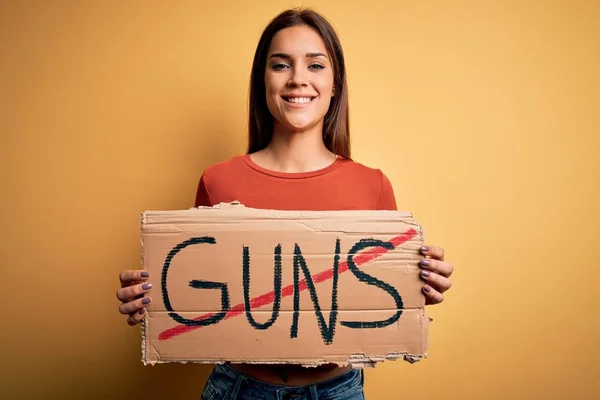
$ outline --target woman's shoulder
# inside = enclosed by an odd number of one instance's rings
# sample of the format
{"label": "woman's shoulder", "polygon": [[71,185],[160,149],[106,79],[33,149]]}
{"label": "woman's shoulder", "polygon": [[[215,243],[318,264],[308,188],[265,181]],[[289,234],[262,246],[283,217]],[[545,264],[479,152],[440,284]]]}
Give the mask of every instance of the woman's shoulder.
{"label": "woman's shoulder", "polygon": [[345,172],[355,176],[362,179],[369,180],[379,180],[380,183],[382,179],[387,180],[385,173],[380,168],[374,167],[369,166],[355,160],[349,159],[343,159]]}
{"label": "woman's shoulder", "polygon": [[201,175],[197,188],[195,206],[210,206],[214,205],[216,200],[220,198],[220,193],[224,187],[230,186],[231,182],[239,177],[244,162],[243,157],[238,155],[212,164],[205,168]]}
{"label": "woman's shoulder", "polygon": [[347,164],[347,167],[353,180],[365,191],[370,191],[373,195],[377,194],[377,209],[384,210],[396,210],[397,208],[396,200],[392,183],[386,175],[380,168],[370,167],[356,161],[352,161]]}
{"label": "woman's shoulder", "polygon": [[230,176],[233,174],[236,174],[241,170],[239,169],[244,167],[245,163],[244,159],[246,155],[236,155],[226,159],[222,160],[212,164],[208,166],[204,169],[203,174],[204,178],[218,178]]}

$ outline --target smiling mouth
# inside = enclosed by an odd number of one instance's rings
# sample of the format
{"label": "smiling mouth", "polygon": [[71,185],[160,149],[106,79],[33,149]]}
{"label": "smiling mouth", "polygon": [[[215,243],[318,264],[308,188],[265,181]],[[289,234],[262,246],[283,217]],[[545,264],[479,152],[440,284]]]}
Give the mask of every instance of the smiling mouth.
{"label": "smiling mouth", "polygon": [[282,96],[282,97],[286,102],[294,104],[306,104],[311,102],[316,98],[314,97],[288,97]]}

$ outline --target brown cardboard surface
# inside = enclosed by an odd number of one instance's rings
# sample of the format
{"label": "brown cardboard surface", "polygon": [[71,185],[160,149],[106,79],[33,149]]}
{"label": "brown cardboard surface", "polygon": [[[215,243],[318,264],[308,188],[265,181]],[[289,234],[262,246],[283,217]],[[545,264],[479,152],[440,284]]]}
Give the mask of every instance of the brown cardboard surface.
{"label": "brown cardboard surface", "polygon": [[[403,358],[412,362],[426,356],[429,319],[425,314],[418,263],[422,258],[418,249],[423,243],[423,231],[408,212],[392,211],[282,211],[253,209],[235,203],[206,208],[169,211],[147,211],[142,214],[142,264],[150,273],[153,301],[147,309],[142,331],[142,361],[146,364],[169,362],[202,362],[296,363],[306,365],[333,363],[363,366],[387,359]],[[245,313],[247,300],[252,313]]]}

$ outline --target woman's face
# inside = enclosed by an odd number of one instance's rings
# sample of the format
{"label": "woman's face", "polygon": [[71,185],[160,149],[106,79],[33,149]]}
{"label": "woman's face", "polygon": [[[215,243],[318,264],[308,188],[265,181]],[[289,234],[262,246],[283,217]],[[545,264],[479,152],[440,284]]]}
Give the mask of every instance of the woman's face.
{"label": "woman's face", "polygon": [[283,29],[276,33],[272,40],[267,55],[267,63],[265,72],[266,98],[268,107],[275,120],[284,127],[295,132],[307,130],[316,126],[322,127],[324,117],[328,110],[333,92],[333,69],[323,40],[315,30],[305,25],[301,25]]}

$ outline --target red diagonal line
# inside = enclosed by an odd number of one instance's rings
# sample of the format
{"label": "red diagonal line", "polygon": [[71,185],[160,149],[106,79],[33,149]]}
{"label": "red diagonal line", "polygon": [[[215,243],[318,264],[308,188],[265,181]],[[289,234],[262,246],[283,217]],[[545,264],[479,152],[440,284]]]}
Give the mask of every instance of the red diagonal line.
{"label": "red diagonal line", "polygon": [[[158,337],[160,341],[164,341],[188,332],[203,326],[191,326],[180,324],[160,333]],[[354,261],[357,266],[364,264],[379,257],[389,250],[381,247],[375,247],[353,258]],[[250,303],[251,309],[258,308],[273,303],[275,295],[273,291],[251,298]],[[408,241],[414,237],[417,232],[412,228],[403,234],[392,238],[389,242],[393,244],[394,248]],[[320,283],[333,278],[333,268],[315,274],[312,278],[315,284]],[[245,311],[244,303],[240,303],[231,308],[227,313],[223,319],[224,320],[240,315]],[[289,285],[282,288],[281,293],[282,298],[293,295],[293,285]],[[338,275],[348,270],[348,266],[347,261],[340,263],[338,267]],[[193,319],[199,321],[209,318],[216,314],[212,312],[201,315]],[[300,292],[307,289],[306,279],[304,279],[299,282]]]}

